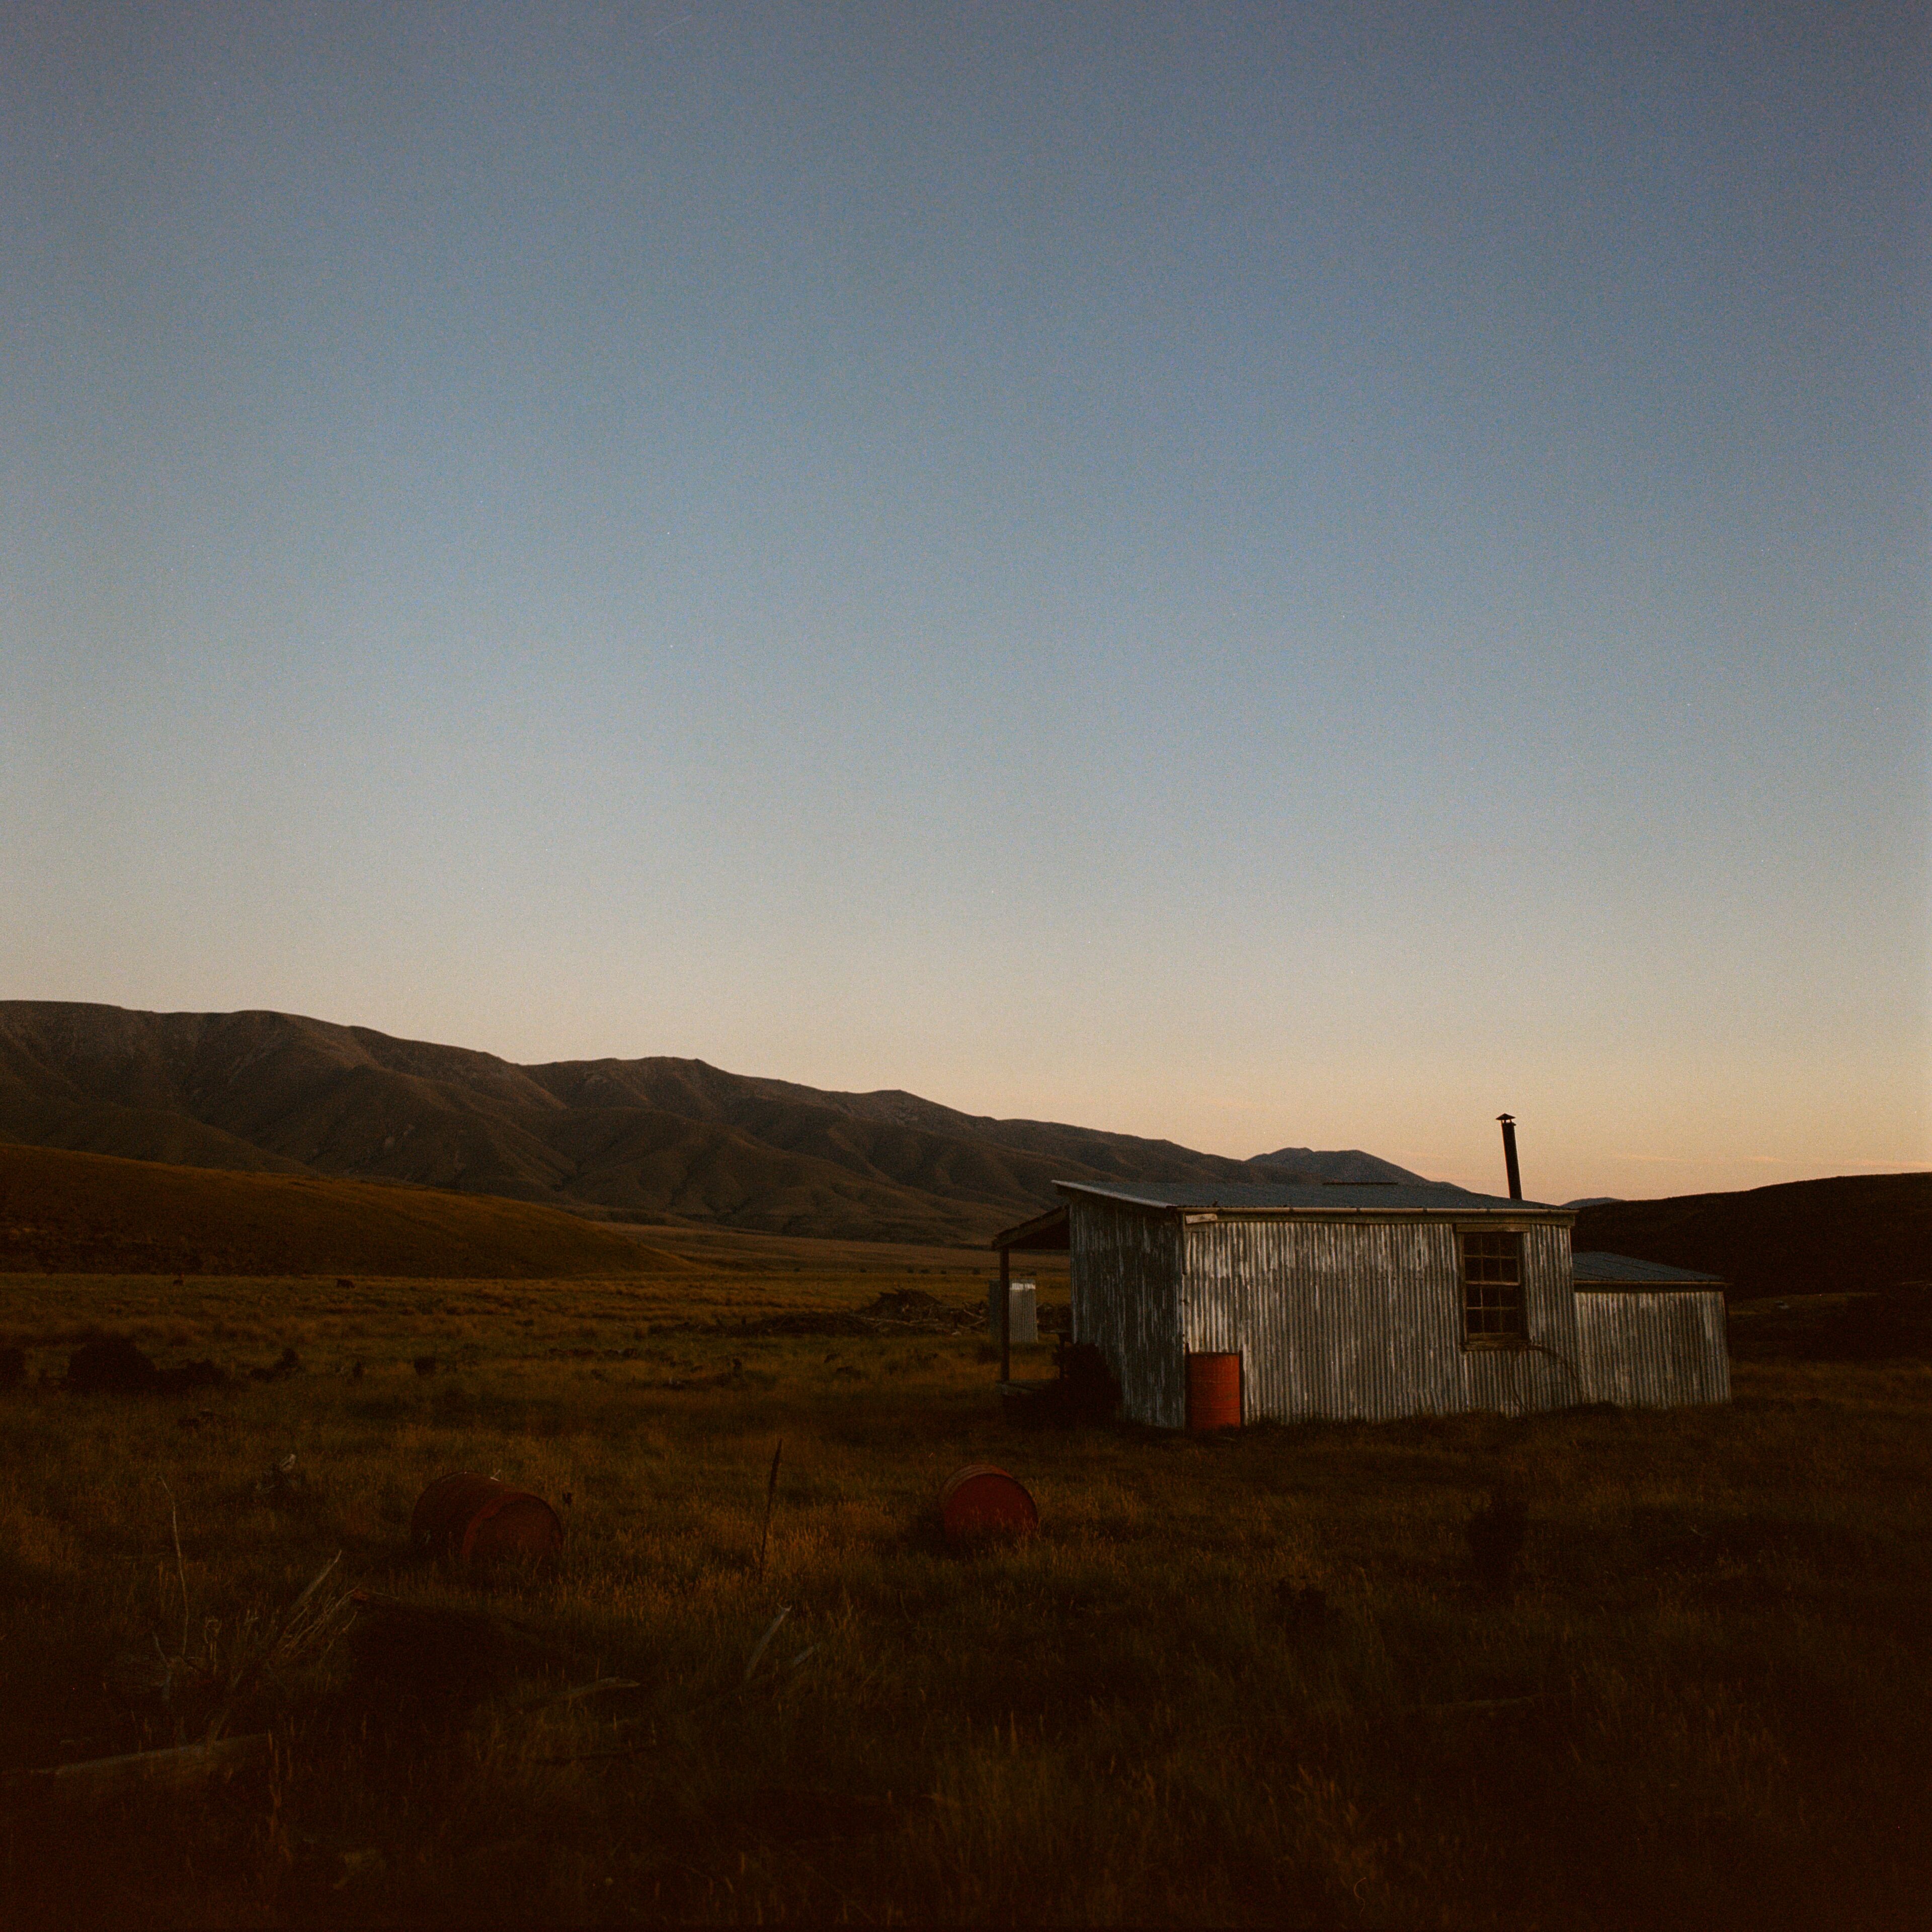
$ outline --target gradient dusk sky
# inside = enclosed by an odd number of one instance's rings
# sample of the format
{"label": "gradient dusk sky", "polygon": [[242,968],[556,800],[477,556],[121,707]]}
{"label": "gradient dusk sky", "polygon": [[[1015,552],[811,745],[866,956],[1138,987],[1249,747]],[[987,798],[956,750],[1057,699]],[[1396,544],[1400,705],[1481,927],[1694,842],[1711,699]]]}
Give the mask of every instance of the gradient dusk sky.
{"label": "gradient dusk sky", "polygon": [[1439,1178],[1499,1188],[1494,1115],[1516,1112],[1532,1196],[1652,1195],[1932,1163],[1932,669],[1928,669],[1928,58],[1919,6],[141,6],[0,10],[0,995],[198,1011],[269,1006],[534,1059],[668,1053],[837,1088],[906,1088],[968,1110],[1074,1120],[1244,1156],[1288,1143],[1363,1147]]}

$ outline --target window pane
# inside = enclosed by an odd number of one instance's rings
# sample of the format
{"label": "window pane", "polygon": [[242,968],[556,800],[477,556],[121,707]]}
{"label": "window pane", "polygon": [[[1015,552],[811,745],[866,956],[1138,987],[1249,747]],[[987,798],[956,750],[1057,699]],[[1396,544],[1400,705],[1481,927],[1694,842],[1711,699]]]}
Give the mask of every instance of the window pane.
{"label": "window pane", "polygon": [[1474,1337],[1505,1337],[1526,1334],[1522,1294],[1521,1237],[1515,1233],[1472,1230],[1461,1235],[1466,1334]]}

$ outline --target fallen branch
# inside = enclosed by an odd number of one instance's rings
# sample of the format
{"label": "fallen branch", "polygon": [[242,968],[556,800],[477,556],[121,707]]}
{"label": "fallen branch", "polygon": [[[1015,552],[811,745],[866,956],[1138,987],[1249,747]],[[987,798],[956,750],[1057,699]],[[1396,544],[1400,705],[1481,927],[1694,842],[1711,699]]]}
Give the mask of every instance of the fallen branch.
{"label": "fallen branch", "polygon": [[1408,1714],[1425,1715],[1479,1714],[1525,1708],[1548,1701],[1550,1694],[1541,1693],[1506,1698],[1472,1700],[1408,1706]]}
{"label": "fallen branch", "polygon": [[170,1500],[174,1550],[176,1558],[178,1577],[183,1598],[183,1624],[179,1654],[184,1658],[187,1652],[190,1614],[178,1527],[178,1511],[173,1492],[164,1478],[157,1478]]}
{"label": "fallen branch", "polygon": [[[752,1682],[752,1673],[778,1627],[789,1612],[789,1606],[766,1631],[740,1684],[731,1690],[675,1711],[658,1712],[650,1716],[616,1720],[616,1725],[628,1728],[647,1723],[654,1726],[670,1719],[688,1719],[714,1708],[740,1694]],[[654,1738],[650,1742],[538,1759],[536,1762],[548,1766],[564,1766],[634,1757],[662,1748]],[[796,1670],[818,1652],[818,1645],[808,1646],[777,1666],[763,1680],[767,1684],[776,1682],[780,1672]]]}
{"label": "fallen branch", "polygon": [[326,1654],[356,1614],[352,1592],[339,1588],[334,1594],[317,1596],[342,1560],[338,1550],[281,1616],[259,1623],[252,1612],[239,1622],[231,1640],[222,1701],[208,1727],[210,1741],[216,1738],[237,1706],[265,1678]]}
{"label": "fallen branch", "polygon": [[756,1572],[757,1580],[761,1582],[764,1574],[768,1538],[783,1443],[781,1438],[776,1445],[768,1478],[765,1509]]}
{"label": "fallen branch", "polygon": [[[508,1634],[552,1654],[564,1654],[568,1648],[553,1632],[530,1619],[516,1617],[494,1609],[460,1612],[495,1624]],[[406,1615],[427,1616],[438,1614],[436,1606],[419,1600],[360,1586],[348,1593],[349,1600],[360,1610],[391,1610]]]}
{"label": "fallen branch", "polygon": [[524,1708],[530,1713],[542,1711],[596,1694],[608,1692],[638,1690],[644,1687],[639,1681],[608,1677],[533,1701]]}
{"label": "fallen branch", "polygon": [[752,1653],[741,1682],[741,1685],[749,1683],[766,1648],[790,1612],[790,1605],[782,1608],[766,1628]]}
{"label": "fallen branch", "polygon": [[20,1791],[43,1791],[75,1802],[95,1803],[130,1788],[188,1790],[268,1756],[272,1749],[272,1735],[264,1732],[171,1749],[132,1754],[14,1773],[7,1780],[8,1788]]}

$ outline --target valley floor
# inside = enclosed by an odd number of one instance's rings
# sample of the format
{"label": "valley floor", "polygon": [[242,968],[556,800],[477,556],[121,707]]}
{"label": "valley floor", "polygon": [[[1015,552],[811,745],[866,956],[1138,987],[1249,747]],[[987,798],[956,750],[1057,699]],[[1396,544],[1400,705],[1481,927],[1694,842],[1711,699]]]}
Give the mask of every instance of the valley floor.
{"label": "valley floor", "polygon": [[[858,1310],[893,1288],[980,1306],[981,1257],[949,1273],[720,1274],[560,1283],[0,1277],[0,1341],[26,1348],[26,1384],[0,1396],[0,1768],[12,1772],[192,1740],[224,1706],[228,1735],[270,1734],[270,1754],[208,1792],[134,1792],[91,1810],[15,1778],[0,1802],[0,1917],[11,1926],[782,1920],[1516,1925],[1918,1924],[1932,1878],[1924,1607],[1932,1589],[1932,1371],[1924,1366],[1740,1362],[1727,1408],[1254,1430],[1210,1442],[1114,1427],[1014,1435],[998,1420],[982,1332],[758,1334],[745,1321]],[[470,1590],[410,1552],[410,1510],[428,1479],[465,1468],[536,1489],[563,1514],[566,1551],[556,1572]],[[1017,1548],[950,1552],[935,1507],[946,1475],[973,1461],[1003,1464],[1037,1498],[1041,1533]],[[79,1396],[56,1386],[70,1347],[95,1328],[130,1335],[164,1366],[206,1358],[242,1380],[158,1396]],[[1520,1559],[1478,1571],[1467,1526],[1486,1496],[1527,1502]],[[340,1552],[310,1609],[338,1606],[338,1637],[272,1646],[278,1619]],[[409,1615],[434,1637],[421,1646],[371,1638]],[[758,1558],[774,1447],[782,1442],[762,1576]],[[248,1381],[292,1348],[299,1372]]]}

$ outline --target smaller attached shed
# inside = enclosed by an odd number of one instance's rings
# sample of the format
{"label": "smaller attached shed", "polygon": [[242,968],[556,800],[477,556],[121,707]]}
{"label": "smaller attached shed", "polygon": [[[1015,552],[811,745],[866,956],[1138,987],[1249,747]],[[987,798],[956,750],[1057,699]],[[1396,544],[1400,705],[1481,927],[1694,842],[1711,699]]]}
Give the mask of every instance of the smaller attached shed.
{"label": "smaller attached shed", "polygon": [[1573,1210],[1433,1184],[1330,1182],[1291,1186],[1056,1184],[1065,1204],[994,1239],[1006,1274],[1010,1251],[1070,1251],[1073,1341],[1097,1348],[1119,1384],[1126,1417],[1155,1426],[1184,1427],[1199,1356],[1238,1360],[1240,1420],[1380,1419],[1480,1410],[1520,1413],[1604,1400],[1635,1405],[1721,1400],[1729,1396],[1721,1284],[1679,1270],[1657,1270],[1642,1283],[1618,1276],[1610,1263],[1640,1270],[1648,1266],[1606,1256],[1588,1286],[1572,1269]]}
{"label": "smaller attached shed", "polygon": [[1728,1401],[1731,1397],[1724,1282],[1716,1276],[1614,1254],[1588,1251],[1572,1256],[1581,1365],[1591,1399],[1628,1407],[1654,1407]]}

